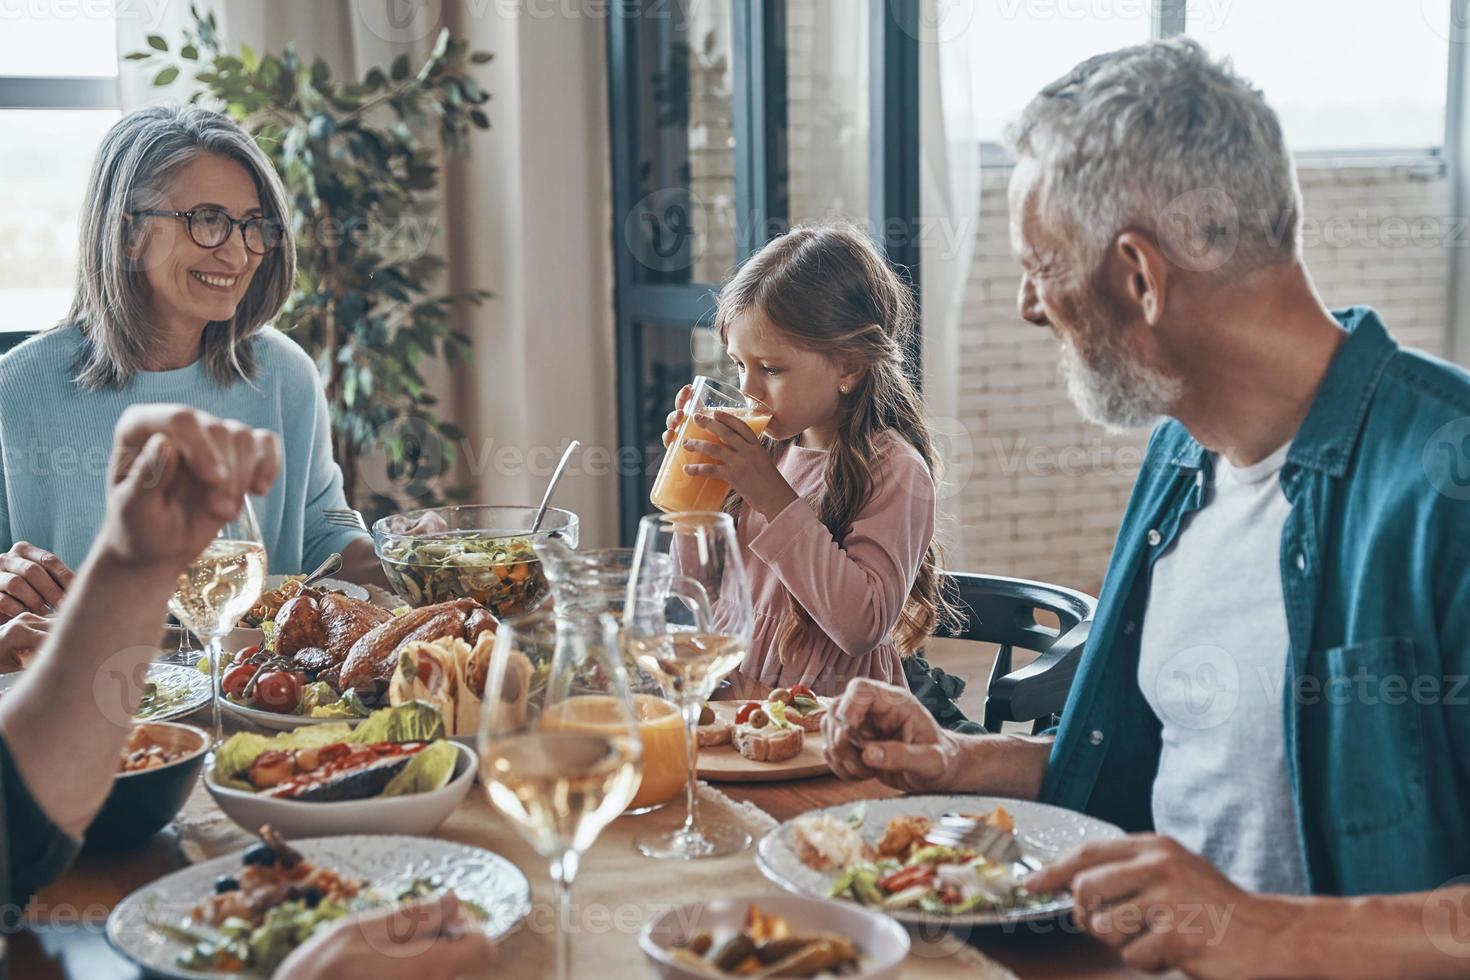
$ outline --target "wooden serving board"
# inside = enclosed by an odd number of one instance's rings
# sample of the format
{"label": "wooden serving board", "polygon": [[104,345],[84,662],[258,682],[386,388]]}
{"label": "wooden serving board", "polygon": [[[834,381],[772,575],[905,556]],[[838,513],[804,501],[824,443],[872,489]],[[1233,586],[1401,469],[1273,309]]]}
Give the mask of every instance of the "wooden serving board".
{"label": "wooden serving board", "polygon": [[[752,761],[742,756],[729,744],[708,748],[699,748],[697,760],[697,773],[703,779],[719,782],[755,782],[796,780],[829,774],[831,770],[824,758],[825,739],[822,732],[804,733],[803,750],[791,759],[774,763]],[[710,704],[718,718],[731,723],[743,701],[715,701]]]}

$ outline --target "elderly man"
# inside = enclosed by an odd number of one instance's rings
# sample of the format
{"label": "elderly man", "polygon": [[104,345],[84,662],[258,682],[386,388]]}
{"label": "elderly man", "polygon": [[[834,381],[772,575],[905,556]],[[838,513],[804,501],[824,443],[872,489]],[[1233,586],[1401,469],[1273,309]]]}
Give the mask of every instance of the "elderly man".
{"label": "elderly man", "polygon": [[833,768],[849,779],[876,777],[906,790],[951,789],[1033,798],[1093,814],[1140,834],[1073,853],[1033,878],[1034,889],[1072,889],[1082,924],[1143,969],[1178,967],[1198,976],[1460,974],[1470,971],[1470,887],[1470,800],[1470,495],[1452,480],[1470,441],[1470,377],[1461,369],[1399,347],[1370,308],[1329,312],[1314,291],[1298,247],[1301,199],[1277,118],[1257,91],[1190,41],[1158,42],[1091,58],[1038,94],[1012,131],[1017,162],[1010,190],[1013,237],[1022,264],[1021,317],[1056,334],[1070,393],[1084,415],[1111,428],[1143,425],[1160,416],[1116,541],[1089,641],[1056,735],[962,737],[939,729],[906,693],[858,681],[827,722]]}

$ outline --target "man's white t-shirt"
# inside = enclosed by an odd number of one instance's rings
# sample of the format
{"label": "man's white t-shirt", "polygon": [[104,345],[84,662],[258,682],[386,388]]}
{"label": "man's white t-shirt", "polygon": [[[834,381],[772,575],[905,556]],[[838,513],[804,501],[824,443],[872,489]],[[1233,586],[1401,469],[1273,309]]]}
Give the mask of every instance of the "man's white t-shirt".
{"label": "man's white t-shirt", "polygon": [[1151,798],[1155,829],[1207,858],[1236,883],[1250,891],[1301,894],[1308,890],[1285,754],[1282,699],[1289,642],[1281,582],[1280,549],[1284,523],[1291,508],[1278,479],[1290,444],[1255,465],[1237,469],[1221,456],[1215,456],[1215,486],[1206,488],[1205,506],[1187,516],[1176,539],[1154,565],[1141,638],[1138,678],[1142,693],[1162,723],[1162,752]]}

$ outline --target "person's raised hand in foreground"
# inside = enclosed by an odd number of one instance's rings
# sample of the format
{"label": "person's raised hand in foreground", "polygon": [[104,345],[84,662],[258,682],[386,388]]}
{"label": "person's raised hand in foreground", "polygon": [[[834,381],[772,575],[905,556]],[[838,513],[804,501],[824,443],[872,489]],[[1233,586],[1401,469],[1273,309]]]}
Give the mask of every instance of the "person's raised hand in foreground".
{"label": "person's raised hand in foreground", "polygon": [[495,946],[473,921],[466,919],[453,892],[446,892],[419,902],[383,909],[322,929],[291,953],[276,971],[275,980],[336,980],[343,977],[372,977],[378,980],[447,980],[451,978],[482,976],[495,958]]}
{"label": "person's raised hand in foreground", "polygon": [[0,703],[0,731],[38,806],[58,829],[73,836],[83,830],[105,798],[116,771],[119,754],[141,694],[148,664],[155,658],[167,603],[184,568],[209,544],[220,527],[240,513],[245,495],[266,493],[279,473],[280,455],[275,435],[182,406],[150,405],[130,407],[118,421],[109,471],[105,520],[46,642],[14,689]]}

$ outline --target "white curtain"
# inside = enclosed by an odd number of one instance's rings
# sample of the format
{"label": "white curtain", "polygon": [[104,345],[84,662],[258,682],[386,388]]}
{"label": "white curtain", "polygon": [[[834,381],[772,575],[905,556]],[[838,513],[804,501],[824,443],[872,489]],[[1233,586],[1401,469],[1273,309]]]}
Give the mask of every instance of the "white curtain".
{"label": "white curtain", "polygon": [[[306,61],[319,56],[331,66],[336,76],[359,77],[371,65],[387,66],[397,54],[422,55],[432,43],[443,18],[437,2],[406,5],[397,0],[194,0],[192,4],[205,14],[213,12],[228,48],[236,49],[243,43],[258,52],[278,52],[291,42]],[[192,25],[191,0],[168,0],[146,5],[148,16],[118,18],[119,55],[148,49],[147,36],[154,33],[167,38],[171,51],[177,51],[183,30]],[[157,67],[142,68],[135,62],[122,60],[119,80],[121,104],[124,112],[144,105],[184,99],[191,93],[183,80],[159,89],[151,85]],[[412,17],[395,22],[399,7]]]}
{"label": "white curtain", "polygon": [[974,435],[959,420],[960,333],[967,283],[970,275],[980,211],[980,153],[972,85],[974,49],[973,0],[922,0],[920,12],[921,70],[921,177],[923,340],[925,400],[945,463],[945,481],[941,488],[941,531],[949,548],[949,564],[960,569],[969,558],[960,551],[960,535],[955,534],[953,505],[974,464]]}

